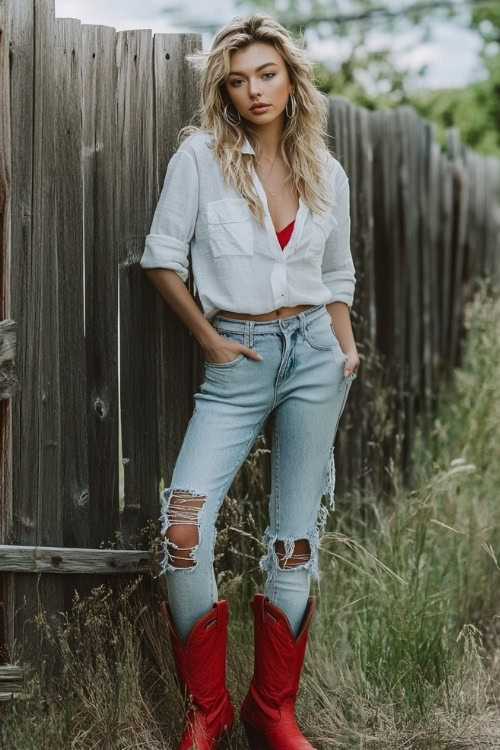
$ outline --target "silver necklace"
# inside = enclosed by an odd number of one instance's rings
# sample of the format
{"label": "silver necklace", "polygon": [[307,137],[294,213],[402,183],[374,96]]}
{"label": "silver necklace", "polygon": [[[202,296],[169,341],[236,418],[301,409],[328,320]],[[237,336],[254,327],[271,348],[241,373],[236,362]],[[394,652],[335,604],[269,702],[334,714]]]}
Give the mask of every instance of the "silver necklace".
{"label": "silver necklace", "polygon": [[[267,193],[267,190],[266,193],[267,195],[268,193],[269,197],[274,198],[276,196],[276,192]],[[277,186],[280,187],[284,184],[285,180],[279,185]],[[274,189],[277,190],[277,188]]]}
{"label": "silver necklace", "polygon": [[[273,198],[276,196],[276,192],[277,188],[276,187],[274,192],[273,192],[268,193],[266,189],[266,181],[261,178],[262,184],[263,182],[265,192],[269,195],[269,197]],[[271,168],[266,178],[270,175],[273,169],[277,156],[278,150],[280,149],[277,149]],[[285,180],[284,180],[278,187],[280,187],[284,184]],[[260,159],[258,163],[260,167]]]}

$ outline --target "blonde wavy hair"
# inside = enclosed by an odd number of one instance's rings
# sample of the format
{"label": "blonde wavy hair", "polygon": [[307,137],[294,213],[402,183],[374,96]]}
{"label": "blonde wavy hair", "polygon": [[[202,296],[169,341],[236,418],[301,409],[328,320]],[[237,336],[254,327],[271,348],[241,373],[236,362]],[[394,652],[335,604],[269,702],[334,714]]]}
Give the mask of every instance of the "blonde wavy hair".
{"label": "blonde wavy hair", "polygon": [[239,125],[230,125],[223,117],[224,106],[233,107],[224,85],[229,73],[232,53],[256,42],[272,44],[284,60],[290,80],[295,84],[296,111],[294,116],[286,119],[280,146],[282,157],[289,170],[285,183],[291,182],[295,191],[314,213],[330,209],[333,204],[329,199],[331,189],[325,169],[329,156],[329,150],[325,143],[327,136],[328,98],[314,86],[314,64],[308,59],[302,37],[299,42],[294,40],[288,31],[267,13],[259,11],[244,19],[237,17],[221,28],[215,37],[208,53],[198,49],[184,58],[201,71],[200,100],[192,117],[201,125],[189,124],[180,129],[178,136],[179,144],[193,133],[210,132],[215,140],[213,146],[225,182],[247,200],[253,214],[260,225],[264,228],[264,215],[262,203],[254,188],[251,175],[251,161],[254,155],[241,152],[246,136],[254,148],[256,158],[260,160],[260,143],[252,124],[242,117]]}

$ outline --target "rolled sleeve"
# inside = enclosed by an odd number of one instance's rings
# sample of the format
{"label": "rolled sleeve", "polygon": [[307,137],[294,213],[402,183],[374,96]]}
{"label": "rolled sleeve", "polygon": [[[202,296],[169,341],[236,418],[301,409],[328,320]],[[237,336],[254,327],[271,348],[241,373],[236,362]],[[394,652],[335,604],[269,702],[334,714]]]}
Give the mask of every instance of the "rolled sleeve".
{"label": "rolled sleeve", "polygon": [[140,261],[141,269],[161,268],[173,269],[185,283],[188,278],[190,242],[194,233],[198,208],[198,174],[195,160],[186,150],[178,150],[169,161],[160,196],[155,211],[149,233],[146,237],[144,251]]}
{"label": "rolled sleeve", "polygon": [[339,162],[335,160],[332,177],[334,204],[331,210],[335,220],[335,224],[326,241],[322,264],[322,282],[330,290],[330,298],[326,304],[336,301],[341,301],[347,304],[350,310],[352,306],[356,281],[355,270],[350,247],[350,231],[351,223],[350,218],[349,185],[348,177]]}

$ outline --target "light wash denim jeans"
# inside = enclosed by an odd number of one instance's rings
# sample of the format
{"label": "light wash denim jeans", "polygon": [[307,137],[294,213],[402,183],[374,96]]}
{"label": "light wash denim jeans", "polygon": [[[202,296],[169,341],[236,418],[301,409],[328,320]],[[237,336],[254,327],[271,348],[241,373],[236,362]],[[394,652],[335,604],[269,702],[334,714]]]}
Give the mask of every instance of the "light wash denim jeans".
{"label": "light wash denim jeans", "polygon": [[[227,492],[270,414],[274,410],[274,431],[271,449],[272,477],[269,505],[269,522],[262,539],[266,552],[260,560],[260,568],[268,573],[263,593],[285,612],[296,635],[306,606],[311,578],[319,580],[318,549],[328,514],[328,507],[321,502],[326,494],[333,510],[335,481],[334,444],[337,429],[355,373],[343,376],[344,365],[347,360],[333,331],[328,310],[322,303],[294,315],[270,321],[239,320],[218,315],[213,320],[214,328],[224,337],[254,349],[264,357],[262,361],[252,359],[241,353],[228,363],[205,363],[205,378],[195,396],[195,406],[172,474],[171,485],[163,490],[161,517],[165,553],[161,572],[167,575],[168,597],[173,619],[180,637],[185,640],[192,626],[219,598],[213,565],[217,515]],[[197,525],[198,543],[192,547],[181,547],[168,538],[167,530],[174,524]],[[287,560],[294,554],[294,542],[307,539],[310,552],[296,565],[287,567]],[[175,566],[176,549],[188,550],[189,567]],[[181,507],[185,495],[198,498],[198,508]],[[280,565],[274,544],[281,539],[285,553]],[[173,494],[176,508],[170,506]]]}

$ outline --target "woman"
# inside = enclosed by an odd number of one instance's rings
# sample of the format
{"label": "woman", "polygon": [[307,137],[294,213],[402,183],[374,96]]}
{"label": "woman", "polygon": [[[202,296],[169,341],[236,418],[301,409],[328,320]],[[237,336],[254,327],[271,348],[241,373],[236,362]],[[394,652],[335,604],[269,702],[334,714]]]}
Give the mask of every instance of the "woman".
{"label": "woman", "polygon": [[[163,492],[161,517],[166,549],[162,571],[167,574],[168,602],[163,604],[181,689],[192,696],[179,749],[213,750],[234,719],[234,711],[225,683],[228,602],[219,601],[213,567],[216,519],[223,499],[270,413],[274,412],[272,489],[269,504],[270,521],[263,538],[267,550],[259,566],[268,573],[263,594],[255,594],[252,603],[255,632],[255,669],[241,715],[252,748],[312,748],[295,723],[294,707],[315,598],[309,595],[310,578],[319,579],[317,554],[328,511],[320,500],[327,493],[333,509],[334,475],[333,447],[337,428],[359,361],[349,317],[356,279],[350,249],[349,186],[345,171],[325,146],[327,99],[315,88],[312,67],[300,45],[269,14],[259,12],[246,19],[236,18],[218,32],[208,53],[197,52],[186,59],[203,62],[200,113],[202,127],[184,127],[187,136],[171,159],[140,264],[162,296],[198,340],[205,353],[205,374],[169,486]],[[190,254],[203,313],[186,289]]]}

